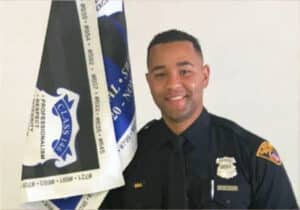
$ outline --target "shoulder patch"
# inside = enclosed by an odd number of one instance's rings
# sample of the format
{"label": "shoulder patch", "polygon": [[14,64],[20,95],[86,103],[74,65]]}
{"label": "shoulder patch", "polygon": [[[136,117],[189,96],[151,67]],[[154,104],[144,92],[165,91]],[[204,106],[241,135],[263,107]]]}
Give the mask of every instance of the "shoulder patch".
{"label": "shoulder patch", "polygon": [[268,160],[277,165],[282,165],[281,159],[280,158],[276,150],[275,149],[269,142],[265,141],[262,143],[261,143],[256,153],[256,156],[264,159]]}

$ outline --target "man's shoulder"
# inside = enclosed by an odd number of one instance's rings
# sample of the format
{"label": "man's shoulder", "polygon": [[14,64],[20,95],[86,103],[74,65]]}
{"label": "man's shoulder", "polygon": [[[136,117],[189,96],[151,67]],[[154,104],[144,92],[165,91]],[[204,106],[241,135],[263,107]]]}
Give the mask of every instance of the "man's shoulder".
{"label": "man's shoulder", "polygon": [[150,121],[145,124],[138,132],[138,136],[143,136],[148,134],[152,134],[154,131],[154,133],[158,130],[159,126],[161,120],[154,119]]}
{"label": "man's shoulder", "polygon": [[153,119],[145,124],[138,132],[138,144],[140,148],[140,149],[145,147],[148,148],[149,148],[157,144],[158,141],[159,143],[159,135],[161,132],[160,133],[162,123],[161,120]]}
{"label": "man's shoulder", "polygon": [[210,114],[211,116],[211,122],[212,128],[214,131],[224,135],[224,136],[228,136],[233,137],[242,144],[251,145],[254,147],[253,149],[257,148],[262,142],[266,141],[265,139],[261,137],[247,129],[241,126],[237,123],[236,122],[229,119],[212,114]]}
{"label": "man's shoulder", "polygon": [[269,160],[266,162],[271,162],[277,165],[281,165],[281,161],[279,155],[276,150],[270,141],[261,137],[242,127],[238,124],[233,121],[214,115],[210,118],[212,119],[212,126],[214,130],[213,132],[216,132],[215,136],[217,136],[218,142],[226,147],[224,148],[233,147],[237,151],[242,151],[242,150],[248,154],[253,157],[253,155],[260,160]]}

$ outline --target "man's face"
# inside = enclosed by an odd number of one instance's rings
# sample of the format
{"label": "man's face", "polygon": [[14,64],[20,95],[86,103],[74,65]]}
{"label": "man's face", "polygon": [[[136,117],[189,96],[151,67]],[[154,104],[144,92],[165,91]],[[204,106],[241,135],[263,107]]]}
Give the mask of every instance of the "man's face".
{"label": "man's face", "polygon": [[154,45],[149,52],[148,70],[147,79],[154,101],[160,109],[163,117],[168,123],[178,123],[185,122],[191,124],[201,113],[203,106],[203,89],[208,86],[209,72],[209,68],[207,65],[203,65],[202,59],[198,53],[194,48],[191,42],[187,41],[177,41],[173,42]]}

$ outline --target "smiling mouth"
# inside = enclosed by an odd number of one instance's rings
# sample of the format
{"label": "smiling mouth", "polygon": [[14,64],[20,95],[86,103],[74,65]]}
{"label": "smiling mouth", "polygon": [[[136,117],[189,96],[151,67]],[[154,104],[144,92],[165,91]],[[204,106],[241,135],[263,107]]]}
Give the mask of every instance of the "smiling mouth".
{"label": "smiling mouth", "polygon": [[166,100],[172,102],[180,101],[181,100],[185,99],[186,96],[185,95],[182,95],[178,96],[172,96],[166,97]]}
{"label": "smiling mouth", "polygon": [[184,96],[174,96],[176,97],[172,97],[166,98],[171,101],[175,101],[180,100],[184,98]]}

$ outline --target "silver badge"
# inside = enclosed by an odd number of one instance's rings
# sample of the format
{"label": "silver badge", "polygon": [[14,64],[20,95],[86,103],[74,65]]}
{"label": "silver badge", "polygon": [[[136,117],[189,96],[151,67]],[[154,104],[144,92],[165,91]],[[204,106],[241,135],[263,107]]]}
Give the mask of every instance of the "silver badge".
{"label": "silver badge", "polygon": [[234,165],[236,162],[235,158],[233,157],[228,157],[224,156],[226,157],[218,158],[216,160],[216,164],[218,165],[217,172],[217,176],[218,176],[225,179],[229,179],[235,177],[237,174],[236,166]]}

